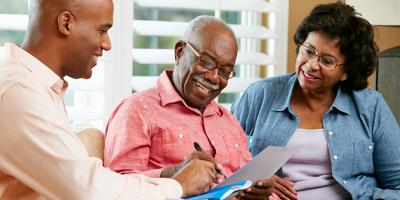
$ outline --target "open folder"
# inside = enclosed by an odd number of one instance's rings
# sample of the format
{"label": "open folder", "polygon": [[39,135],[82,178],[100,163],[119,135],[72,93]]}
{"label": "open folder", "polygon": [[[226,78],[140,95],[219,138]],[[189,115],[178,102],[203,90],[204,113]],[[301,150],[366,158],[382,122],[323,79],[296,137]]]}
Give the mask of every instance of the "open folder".
{"label": "open folder", "polygon": [[287,162],[287,161],[295,151],[296,148],[281,147],[269,146],[257,155],[249,162],[237,171],[231,176],[223,182],[213,189],[203,194],[187,198],[185,198],[190,200],[209,199],[213,199],[217,200],[221,199],[225,199],[234,195],[240,190],[245,189],[249,187],[258,180],[267,179],[273,176],[280,167]]}

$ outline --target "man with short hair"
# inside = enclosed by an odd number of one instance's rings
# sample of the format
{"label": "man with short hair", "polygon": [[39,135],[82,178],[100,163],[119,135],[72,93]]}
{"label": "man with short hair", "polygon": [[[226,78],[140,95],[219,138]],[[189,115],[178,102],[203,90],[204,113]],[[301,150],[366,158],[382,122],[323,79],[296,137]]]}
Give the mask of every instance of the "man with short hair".
{"label": "man with short hair", "polygon": [[121,175],[103,167],[100,159],[89,157],[87,152],[83,145],[75,135],[71,133],[64,105],[63,97],[68,85],[63,77],[68,76],[75,78],[90,78],[98,57],[102,55],[103,50],[108,51],[111,47],[108,32],[113,23],[113,0],[30,0],[29,19],[27,35],[21,47],[13,44],[6,44],[6,58],[0,62],[0,199],[97,199],[157,199],[174,198],[202,193],[207,190],[217,177],[214,164],[204,160],[195,159],[185,164],[179,172],[170,178],[151,178],[141,175]]}
{"label": "man with short hair", "polygon": [[[201,16],[191,21],[181,39],[175,44],[175,66],[173,71],[166,70],[158,79],[155,87],[134,94],[123,101],[114,111],[111,116],[106,129],[105,144],[105,165],[114,171],[126,174],[142,173],[151,177],[169,177],[173,175],[181,168],[182,164],[199,157],[198,152],[194,151],[193,143],[197,142],[202,146],[203,152],[213,156],[215,164],[222,165],[223,173],[227,178],[252,158],[248,149],[246,135],[234,116],[227,109],[213,101],[227,85],[229,79],[235,75],[234,68],[238,48],[235,36],[231,28],[221,21],[215,18],[206,16]],[[274,193],[280,194],[284,200],[285,194],[294,198],[293,185],[287,181],[275,177],[261,181],[255,186],[241,194],[243,199],[265,199]]]}

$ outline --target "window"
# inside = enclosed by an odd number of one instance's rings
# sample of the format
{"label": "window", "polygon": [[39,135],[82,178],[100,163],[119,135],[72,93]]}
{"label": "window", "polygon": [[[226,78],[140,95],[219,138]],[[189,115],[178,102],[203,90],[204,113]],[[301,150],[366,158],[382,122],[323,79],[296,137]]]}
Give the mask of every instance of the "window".
{"label": "window", "polygon": [[4,50],[2,45],[6,42],[14,42],[19,44],[23,41],[25,34],[27,18],[26,13],[27,15],[27,11],[28,5],[27,7],[28,0],[2,0],[2,2],[0,5],[0,57],[4,56],[3,52]]}
{"label": "window", "polygon": [[239,51],[235,68],[237,72],[237,76],[230,80],[228,85],[218,97],[218,101],[227,107],[253,82],[262,78],[286,73],[287,19],[288,1],[282,0],[271,1],[261,0],[167,0],[134,0],[133,31],[133,74],[132,85],[135,92],[151,87],[155,82],[156,77],[166,68],[173,68],[174,62],[174,46],[189,21],[199,15],[212,15],[231,25],[238,39]]}
{"label": "window", "polygon": [[[124,1],[115,1],[114,25],[110,32],[112,51],[104,53],[94,70],[93,77],[89,80],[74,80],[66,78],[70,85],[69,90],[66,94],[65,99],[68,113],[72,123],[87,122],[94,126],[102,129],[113,109],[125,98],[133,92],[142,90],[153,86],[158,75],[166,68],[173,68],[174,61],[173,48],[189,21],[199,15],[206,15],[215,16],[231,25],[238,39],[239,51],[235,66],[237,73],[236,77],[230,79],[228,85],[217,99],[221,103],[228,107],[251,83],[262,78],[286,73],[287,28],[288,10],[288,0],[156,0],[128,0]],[[0,44],[10,41],[20,44],[24,38],[27,20],[27,8],[28,0],[2,0],[0,7]],[[0,56],[2,50],[0,46]]]}

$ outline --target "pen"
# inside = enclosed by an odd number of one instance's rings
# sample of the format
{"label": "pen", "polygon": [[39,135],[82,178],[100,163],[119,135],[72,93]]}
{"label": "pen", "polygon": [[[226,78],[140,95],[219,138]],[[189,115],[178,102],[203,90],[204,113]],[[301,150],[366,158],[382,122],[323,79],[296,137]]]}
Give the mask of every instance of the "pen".
{"label": "pen", "polygon": [[[203,150],[199,143],[195,142],[194,143],[194,147],[197,151],[201,152],[199,151],[203,151]],[[223,176],[224,176],[222,172],[219,168],[216,168],[217,173],[218,173]]]}

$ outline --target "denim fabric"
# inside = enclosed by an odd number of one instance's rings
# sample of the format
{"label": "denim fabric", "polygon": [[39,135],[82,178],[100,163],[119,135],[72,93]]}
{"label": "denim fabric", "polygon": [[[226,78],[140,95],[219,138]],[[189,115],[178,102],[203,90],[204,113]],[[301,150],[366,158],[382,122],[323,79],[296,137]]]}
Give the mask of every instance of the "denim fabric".
{"label": "denim fabric", "polygon": [[[353,199],[400,199],[400,129],[393,115],[381,94],[370,88],[357,91],[346,91],[339,86],[335,100],[328,111],[324,114],[323,119],[324,134],[327,141],[330,158],[332,165],[332,174],[336,181],[346,189],[351,194]],[[297,127],[300,120],[292,110],[290,103],[292,93],[297,81],[295,74],[281,76],[265,79],[252,84],[232,107],[232,111],[239,121],[249,138],[249,148],[254,156],[268,146],[285,146]]]}

